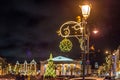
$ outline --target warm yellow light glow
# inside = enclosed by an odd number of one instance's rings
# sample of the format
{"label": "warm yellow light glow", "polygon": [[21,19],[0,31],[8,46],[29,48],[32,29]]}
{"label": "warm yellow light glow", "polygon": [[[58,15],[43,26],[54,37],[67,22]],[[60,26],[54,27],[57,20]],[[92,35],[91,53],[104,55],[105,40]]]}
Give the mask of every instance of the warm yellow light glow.
{"label": "warm yellow light glow", "polygon": [[108,51],[104,52],[107,53],[108,53]]}
{"label": "warm yellow light glow", "polygon": [[80,27],[80,30],[83,30],[83,27]]}
{"label": "warm yellow light glow", "polygon": [[83,29],[85,28],[81,27],[80,28],[80,32],[83,33]]}
{"label": "warm yellow light glow", "polygon": [[88,18],[88,17],[90,13],[90,9],[91,9],[89,5],[82,5],[81,7],[80,5],[82,12],[82,14],[84,18]]}
{"label": "warm yellow light glow", "polygon": [[115,53],[112,54],[115,55]]}
{"label": "warm yellow light glow", "polygon": [[110,51],[105,51],[106,54],[110,53],[108,52]]}
{"label": "warm yellow light glow", "polygon": [[95,50],[94,46],[93,44],[90,48],[91,50]]}
{"label": "warm yellow light glow", "polygon": [[94,30],[93,33],[96,34],[98,33],[98,30]]}

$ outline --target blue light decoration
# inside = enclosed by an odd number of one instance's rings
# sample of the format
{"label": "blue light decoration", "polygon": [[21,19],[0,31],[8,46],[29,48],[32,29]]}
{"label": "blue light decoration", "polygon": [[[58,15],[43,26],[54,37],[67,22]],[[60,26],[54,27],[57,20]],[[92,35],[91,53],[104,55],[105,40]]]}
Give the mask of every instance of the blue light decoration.
{"label": "blue light decoration", "polygon": [[54,61],[75,61],[73,59],[61,56],[56,56],[58,57],[54,57],[53,60]]}

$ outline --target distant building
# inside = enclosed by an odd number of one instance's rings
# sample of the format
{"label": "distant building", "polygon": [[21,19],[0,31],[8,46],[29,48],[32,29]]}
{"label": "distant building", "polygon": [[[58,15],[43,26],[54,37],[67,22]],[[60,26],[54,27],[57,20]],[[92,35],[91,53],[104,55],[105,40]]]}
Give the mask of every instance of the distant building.
{"label": "distant building", "polygon": [[[65,57],[61,56],[56,56],[58,57],[54,57],[53,59],[54,65],[55,63],[56,75],[59,76],[63,76],[65,75],[72,76],[70,75],[75,76],[80,76],[82,73],[82,67],[81,63],[83,62],[75,60]],[[44,75],[45,71],[47,66],[48,60],[44,60],[46,61],[40,61],[41,66],[40,67],[40,72],[41,70],[40,74],[41,76]],[[89,71],[90,73],[90,68]],[[87,73],[87,70],[86,71]]]}
{"label": "distant building", "polygon": [[19,63],[19,61],[15,62],[17,63],[15,64],[13,69],[10,67],[12,67],[9,63],[8,68],[9,73],[10,72],[14,72],[16,74],[21,73],[19,74],[26,75],[36,75],[37,73],[37,64],[35,60],[33,59],[29,64],[25,59],[24,63]]}
{"label": "distant building", "polygon": [[113,73],[116,77],[120,78],[120,45],[117,49],[117,51],[116,49],[113,53]]}
{"label": "distant building", "polygon": [[6,73],[6,72],[5,65],[6,67],[6,62],[4,58],[0,57],[0,75],[5,75]]}

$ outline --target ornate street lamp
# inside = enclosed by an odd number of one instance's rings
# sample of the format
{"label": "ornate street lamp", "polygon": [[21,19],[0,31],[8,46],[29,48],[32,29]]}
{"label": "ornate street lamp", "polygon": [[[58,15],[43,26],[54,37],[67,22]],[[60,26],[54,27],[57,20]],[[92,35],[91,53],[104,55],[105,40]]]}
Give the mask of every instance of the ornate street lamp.
{"label": "ornate street lamp", "polygon": [[88,44],[89,40],[89,34],[88,30],[86,26],[87,23],[86,20],[88,17],[90,13],[90,8],[91,10],[90,6],[85,4],[86,5],[82,5],[80,6],[82,13],[82,18],[79,16],[77,17],[77,21],[68,21],[66,22],[61,26],[59,32],[58,30],[58,35],[62,36],[60,37],[64,37],[64,38],[60,43],[59,48],[60,46],[61,51],[66,52],[70,51],[72,48],[72,42],[67,38],[72,37],[76,37],[74,38],[78,39],[78,41],[80,45],[80,49],[84,52],[83,55],[82,61],[83,67],[83,80],[85,80],[85,57],[86,53],[89,53],[89,42]]}
{"label": "ornate street lamp", "polygon": [[85,5],[87,4],[80,6],[82,11],[82,14],[85,19],[87,19],[90,14],[90,9],[91,9],[90,5]]}

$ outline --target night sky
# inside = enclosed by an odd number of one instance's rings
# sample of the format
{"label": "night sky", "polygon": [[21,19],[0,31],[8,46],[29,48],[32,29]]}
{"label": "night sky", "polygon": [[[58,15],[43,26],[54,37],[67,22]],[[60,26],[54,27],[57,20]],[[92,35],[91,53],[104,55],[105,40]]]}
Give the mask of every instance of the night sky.
{"label": "night sky", "polygon": [[[16,62],[16,60],[21,60],[21,61],[34,59],[38,61],[47,59],[48,58],[50,53],[53,53],[53,56],[57,56],[62,55],[76,59],[78,59],[81,54],[80,53],[79,44],[76,38],[69,39],[73,42],[73,48],[70,52],[66,53],[61,52],[59,48],[59,44],[62,39],[64,39],[59,36],[58,36],[56,32],[64,22],[68,21],[75,20],[77,16],[81,15],[81,12],[79,7],[81,0],[1,0],[0,3],[0,54],[1,56],[6,58],[9,62]],[[86,27],[89,27],[91,32],[94,28],[98,29],[99,33],[95,35],[91,33],[90,40],[90,45],[94,45],[96,50],[99,49],[104,51],[106,49],[110,49],[112,50],[117,49],[120,43],[120,16],[120,12],[119,10],[120,4],[118,0],[87,0],[92,4],[92,8],[91,13],[87,21],[88,21],[88,26]]]}

